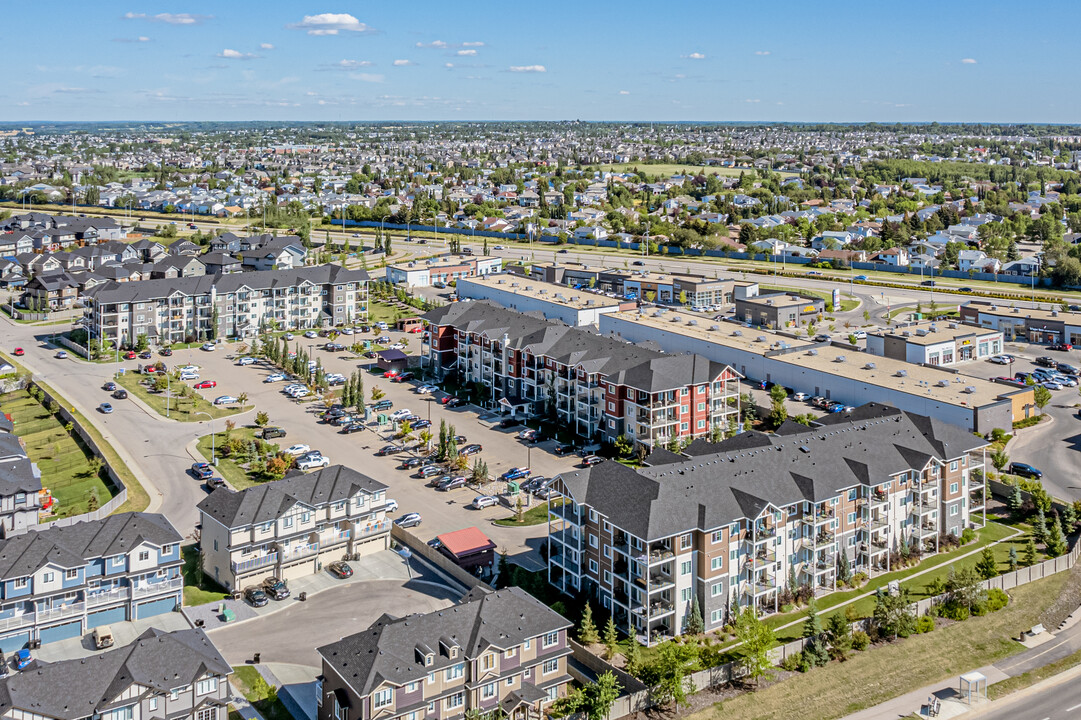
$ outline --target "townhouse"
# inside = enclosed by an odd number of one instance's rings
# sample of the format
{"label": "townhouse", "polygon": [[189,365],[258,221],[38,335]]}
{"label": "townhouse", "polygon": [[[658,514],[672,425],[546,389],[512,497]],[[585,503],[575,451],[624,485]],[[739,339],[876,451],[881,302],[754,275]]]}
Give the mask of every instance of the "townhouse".
{"label": "townhouse", "polygon": [[345,559],[355,558],[385,549],[389,546],[390,521],[386,517],[386,485],[344,466],[334,465],[309,474],[296,473],[278,481],[259,485],[237,492],[224,487],[218,489],[198,504],[202,522],[201,549],[203,570],[228,589],[237,591],[273,575],[287,580],[318,572],[324,564]]}
{"label": "townhouse", "polygon": [[202,629],[181,630],[169,633],[151,627],[130,643],[86,658],[47,662],[37,660],[25,671],[0,678],[0,717],[4,720],[76,720],[80,718],[106,718],[110,720],[150,720],[154,718],[197,720],[226,720],[231,696],[228,679],[232,669]]}
{"label": "townhouse", "polygon": [[10,652],[32,643],[48,643],[79,636],[97,626],[129,620],[146,618],[175,610],[182,603],[181,536],[163,515],[146,513],[122,513],[97,520],[31,531],[0,540],[0,652]]}
{"label": "townhouse", "polygon": [[453,607],[400,619],[385,613],[367,629],[316,650],[322,658],[322,674],[317,681],[318,719],[325,720],[457,720],[468,717],[505,717],[514,720],[533,720],[543,717],[544,706],[565,694],[570,678],[566,665],[570,651],[567,636],[571,623],[516,586],[492,592],[478,586]]}
{"label": "townhouse", "polygon": [[61,310],[73,307],[78,297],[78,284],[67,271],[60,271],[37,274],[24,285],[21,300],[25,307],[46,310]]}
{"label": "townhouse", "polygon": [[562,504],[552,503],[549,519],[549,581],[565,593],[593,592],[612,613],[619,628],[648,642],[683,632],[696,600],[708,631],[730,622],[739,609],[752,606],[762,615],[780,611],[780,591],[808,585],[816,595],[835,591],[844,569],[841,554],[847,559],[848,572],[883,573],[899,555],[938,553],[942,535],[958,535],[974,522],[982,525],[986,493],[983,477],[985,440],[959,427],[884,405],[868,404],[846,416],[830,415],[812,429],[789,422],[772,435],[749,431],[717,444],[696,440],[680,455],[664,452],[646,458],[647,465],[637,470],[614,462],[562,473],[552,484]]}
{"label": "townhouse", "polygon": [[614,442],[618,436],[649,447],[709,435],[716,429],[727,430],[738,416],[740,375],[728,366],[697,355],[674,355],[610,338],[531,314],[522,314],[483,300],[445,305],[422,316],[429,322],[428,361],[437,376],[455,375],[460,384],[480,383],[490,393],[483,403],[506,412],[546,416],[585,438]]}
{"label": "townhouse", "polygon": [[41,505],[41,473],[37,465],[29,460],[19,438],[11,433],[0,431],[0,536],[6,537],[36,526]]}
{"label": "townhouse", "polygon": [[178,342],[188,338],[247,337],[258,333],[265,326],[302,329],[352,323],[367,317],[368,273],[362,270],[348,270],[338,265],[328,264],[287,270],[273,270],[234,274],[156,279],[124,283],[111,282],[97,289],[86,312],[86,325],[93,336],[127,345],[144,333],[155,344]]}

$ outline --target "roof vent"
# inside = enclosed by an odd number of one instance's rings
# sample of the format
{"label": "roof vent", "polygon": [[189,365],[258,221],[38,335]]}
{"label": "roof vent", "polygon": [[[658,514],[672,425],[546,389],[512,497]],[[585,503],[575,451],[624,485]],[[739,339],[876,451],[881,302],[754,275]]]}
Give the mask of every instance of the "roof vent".
{"label": "roof vent", "polygon": [[720,328],[719,325],[711,325],[709,329],[712,331],[719,331]]}
{"label": "roof vent", "polygon": [[936,384],[940,387],[949,387],[950,381],[949,383],[949,380],[942,379],[944,380],[939,380]]}
{"label": "roof vent", "polygon": [[834,361],[838,363],[843,363],[846,361],[846,357],[843,355],[838,355],[835,359]]}
{"label": "roof vent", "polygon": [[766,341],[766,337],[761,335],[756,337],[756,342],[764,342]]}
{"label": "roof vent", "polygon": [[907,370],[901,369],[894,374],[898,377],[906,377],[907,375]]}
{"label": "roof vent", "polygon": [[807,353],[807,355],[812,356],[817,356],[819,350],[815,349],[810,349]]}
{"label": "roof vent", "polygon": [[691,326],[696,326],[697,324],[697,320],[695,319],[690,319],[687,324]]}
{"label": "roof vent", "polygon": [[875,369],[877,365],[873,362],[869,362],[865,364],[864,369],[871,370]]}
{"label": "roof vent", "polygon": [[799,450],[803,453],[807,454],[811,452],[810,448],[808,446],[804,445],[800,446]]}

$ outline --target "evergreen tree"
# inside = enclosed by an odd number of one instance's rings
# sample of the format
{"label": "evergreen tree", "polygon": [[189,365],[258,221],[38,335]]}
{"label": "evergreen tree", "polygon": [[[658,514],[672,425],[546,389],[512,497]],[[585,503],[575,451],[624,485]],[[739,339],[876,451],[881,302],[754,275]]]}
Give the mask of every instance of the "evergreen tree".
{"label": "evergreen tree", "polygon": [[1046,547],[1047,554],[1052,557],[1056,557],[1060,556],[1066,552],[1067,545],[1059,518],[1055,516],[1051,524],[1047,534]]}
{"label": "evergreen tree", "polygon": [[1047,529],[1045,513],[1042,506],[1037,508],[1036,517],[1032,525],[1032,537],[1039,543],[1045,543],[1047,538]]}
{"label": "evergreen tree", "polygon": [[828,652],[823,634],[823,629],[820,617],[817,614],[815,601],[812,599],[808,607],[808,616],[803,628],[803,636],[806,641],[803,652],[804,657],[810,666],[820,666],[825,665],[829,658]]}
{"label": "evergreen tree", "polygon": [[693,635],[697,635],[704,632],[704,622],[696,593],[692,599],[691,611],[686,621],[686,632]]}
{"label": "evergreen tree", "polygon": [[996,576],[998,573],[994,550],[989,546],[985,546],[981,552],[980,557],[975,567],[977,572],[985,579],[989,579]]}
{"label": "evergreen tree", "polygon": [[1036,564],[1038,558],[1036,545],[1033,538],[1030,536],[1027,541],[1025,547],[1023,561],[1023,565],[1030,566]]}
{"label": "evergreen tree", "polygon": [[625,668],[626,672],[636,677],[643,669],[643,663],[641,647],[636,638],[632,637],[628,640],[625,656]]}
{"label": "evergreen tree", "polygon": [[852,569],[846,552],[842,550],[840,553],[838,573],[838,578],[841,582],[846,584],[849,583],[852,577]]}
{"label": "evergreen tree", "polygon": [[591,604],[587,602],[584,608],[581,620],[579,625],[578,640],[584,645],[589,645],[600,641],[600,637],[594,622]]}
{"label": "evergreen tree", "polygon": [[1018,556],[1017,551],[1015,546],[1011,546],[1010,548],[1008,561],[1009,565],[1010,571],[1016,571],[1018,567]]}
{"label": "evergreen tree", "polygon": [[618,633],[612,616],[610,615],[606,624],[604,632],[603,641],[605,648],[605,660],[612,660],[618,651]]}
{"label": "evergreen tree", "polygon": [[1020,511],[1023,504],[1023,499],[1019,485],[1014,485],[1010,495],[1007,500],[1007,504],[1012,513],[1017,513]]}
{"label": "evergreen tree", "polygon": [[508,587],[511,583],[511,572],[506,552],[505,550],[500,553],[498,565],[498,573],[494,583],[495,590],[502,589]]}
{"label": "evergreen tree", "polygon": [[851,649],[852,644],[851,625],[843,613],[833,613],[827,622],[825,632],[830,648],[829,652],[831,657],[842,661],[846,659],[848,653]]}

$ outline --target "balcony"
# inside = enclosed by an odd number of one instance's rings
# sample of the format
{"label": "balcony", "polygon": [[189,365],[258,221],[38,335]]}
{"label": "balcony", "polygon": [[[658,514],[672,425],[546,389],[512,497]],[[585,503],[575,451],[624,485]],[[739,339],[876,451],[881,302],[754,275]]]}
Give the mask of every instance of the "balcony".
{"label": "balcony", "polygon": [[814,564],[816,574],[818,574],[835,569],[836,556],[832,554],[828,555],[822,556],[817,559]]}
{"label": "balcony", "polygon": [[[648,564],[652,566],[674,558],[674,552],[666,548],[660,548],[651,550],[648,556]],[[644,555],[638,559],[640,560],[644,559]]]}
{"label": "balcony", "polygon": [[81,602],[72,603],[48,609],[44,609],[36,611],[36,622],[41,623],[60,618],[83,614],[85,610],[85,603]]}
{"label": "balcony", "polygon": [[183,588],[183,579],[179,577],[176,578],[149,582],[136,585],[132,587],[132,593],[134,597],[138,597],[168,592],[173,590],[177,590]]}
{"label": "balcony", "polygon": [[32,612],[27,612],[5,618],[0,619],[0,631],[33,625],[37,620],[37,615]]}
{"label": "balcony", "polygon": [[886,492],[879,490],[874,490],[870,496],[870,504],[874,506],[886,503],[888,500],[888,496]]}
{"label": "balcony", "polygon": [[823,529],[819,531],[815,538],[816,544],[821,545],[835,542],[835,535],[834,533]]}
{"label": "balcony", "polygon": [[772,526],[759,526],[754,530],[755,539],[755,543],[774,538],[776,535],[776,528]]}
{"label": "balcony", "polygon": [[834,519],[836,514],[832,508],[825,510],[820,510],[811,515],[805,515],[801,520],[806,524],[811,524],[818,525],[826,523]]}
{"label": "balcony", "polygon": [[867,521],[867,527],[871,529],[872,532],[885,528],[888,524],[888,518],[883,515],[872,515]]}
{"label": "balcony", "polygon": [[87,591],[85,603],[88,607],[92,607],[128,599],[130,596],[130,588],[126,587],[121,587],[106,591],[93,592]]}
{"label": "balcony", "polygon": [[935,522],[924,521],[915,527],[915,532],[919,538],[932,537],[938,534],[938,530],[937,523]]}
{"label": "balcony", "polygon": [[372,536],[389,531],[393,522],[386,520],[377,522],[369,523],[363,526],[357,525],[352,532],[354,540]]}
{"label": "balcony", "polygon": [[763,577],[754,581],[750,586],[750,592],[755,597],[767,594],[771,592],[775,592],[778,588],[777,584],[773,578],[769,577]]}
{"label": "balcony", "polygon": [[235,575],[243,574],[257,569],[278,563],[278,552],[271,552],[263,555],[244,560],[238,561],[232,563],[232,570]]}

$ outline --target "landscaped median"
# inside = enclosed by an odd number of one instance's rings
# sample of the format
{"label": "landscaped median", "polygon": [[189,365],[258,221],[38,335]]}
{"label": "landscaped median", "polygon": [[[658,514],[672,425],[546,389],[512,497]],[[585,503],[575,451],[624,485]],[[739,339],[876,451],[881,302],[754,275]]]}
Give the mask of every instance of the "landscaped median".
{"label": "landscaped median", "polygon": [[261,483],[280,479],[291,466],[292,458],[281,457],[279,445],[258,438],[258,427],[241,427],[221,432],[200,436],[197,445],[198,451],[207,461],[213,463],[215,455],[218,459],[216,469],[234,489],[241,490]]}
{"label": "landscaped median", "polygon": [[158,390],[153,385],[157,376],[130,372],[124,372],[117,377],[117,383],[138,398],[161,416],[182,422],[195,422],[206,420],[208,414],[213,420],[239,414],[252,409],[254,405],[215,405],[203,397],[183,382],[174,378],[169,383],[172,395],[168,396],[169,390]]}

